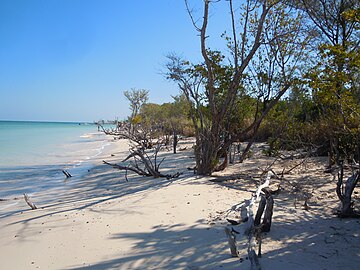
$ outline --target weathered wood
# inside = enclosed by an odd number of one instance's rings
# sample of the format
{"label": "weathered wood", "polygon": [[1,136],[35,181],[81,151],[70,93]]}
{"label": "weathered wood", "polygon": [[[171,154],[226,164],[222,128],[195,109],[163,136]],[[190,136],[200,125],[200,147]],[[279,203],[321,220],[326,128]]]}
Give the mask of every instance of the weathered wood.
{"label": "weathered wood", "polygon": [[261,258],[262,256],[262,236],[261,231],[260,229],[256,235],[256,239],[258,242],[258,258]]}
{"label": "weathered wood", "polygon": [[352,203],[352,194],[360,178],[360,172],[356,171],[353,175],[348,178],[345,184],[345,187],[343,187],[343,168],[341,168],[341,171],[337,185],[336,191],[339,198],[341,202],[341,209],[339,213],[338,214],[339,217],[360,217],[359,213],[355,213]]}
{"label": "weathered wood", "polygon": [[[228,240],[232,256],[236,255],[243,261],[246,256],[249,260],[251,270],[260,270],[261,266],[258,258],[261,258],[261,253],[262,237],[261,233],[270,231],[273,211],[273,204],[274,202],[270,191],[266,188],[269,187],[271,176],[275,174],[269,171],[266,176],[265,182],[259,186],[255,193],[252,196],[251,200],[245,200],[243,203],[236,206],[236,211],[241,211],[241,220],[246,220],[244,224],[240,226],[238,240],[236,237],[228,227],[225,230]],[[254,210],[256,202],[259,202],[255,218],[254,217]],[[261,218],[264,212],[263,222],[261,224]],[[256,253],[256,247],[258,244],[258,249]],[[248,251],[245,256],[244,251]]]}
{"label": "weathered wood", "polygon": [[248,251],[249,257],[249,259],[251,264],[250,269],[253,270],[261,270],[261,266],[257,255],[254,249],[252,248]]}
{"label": "weathered wood", "polygon": [[226,220],[232,225],[239,225],[241,222],[237,220],[227,219]]}
{"label": "weathered wood", "polygon": [[66,177],[67,178],[73,177],[72,176],[68,171],[64,170],[62,170],[63,173]]}
{"label": "weathered wood", "polygon": [[273,213],[273,209],[274,201],[272,196],[269,192],[268,195],[266,198],[266,207],[262,224],[261,228],[262,232],[269,232],[271,228],[272,218]]}
{"label": "weathered wood", "polygon": [[126,175],[128,170],[132,171],[140,175],[145,176],[152,176],[136,166],[135,167],[123,166],[118,164],[112,163],[107,162],[103,160],[103,163],[107,165],[112,166],[114,168],[121,170],[126,170]]}
{"label": "weathered wood", "polygon": [[234,257],[238,257],[237,249],[236,244],[236,234],[231,230],[227,227],[225,227],[225,232],[227,236],[231,254]]}
{"label": "weathered wood", "polygon": [[37,209],[36,205],[33,203],[31,201],[28,195],[24,193],[24,197],[25,201],[29,206],[29,207],[33,210]]}
{"label": "weathered wood", "polygon": [[268,171],[267,174],[266,178],[264,183],[259,186],[256,192],[256,200],[258,200],[261,192],[262,192],[263,189],[269,187],[270,183],[271,176],[275,174],[271,171]]}
{"label": "weathered wood", "polygon": [[155,167],[152,163],[150,159],[145,157],[145,153],[141,150],[139,149],[134,151],[133,152],[128,158],[126,158],[123,162],[127,160],[131,157],[133,157],[138,156],[145,167],[149,174],[155,178],[163,177],[167,177],[164,175],[160,174],[156,167],[156,160],[158,149],[155,152]]}
{"label": "weathered wood", "polygon": [[148,156],[139,149],[137,149],[132,152],[129,156],[125,158],[122,162],[124,162],[130,159],[130,158],[134,158],[139,157],[141,162],[144,166],[146,168],[142,169],[138,166],[136,159],[135,160],[135,164],[125,166],[117,164],[107,162],[103,160],[103,163],[111,166],[114,168],[121,170],[126,170],[126,172],[129,170],[134,172],[140,175],[145,176],[157,178],[168,178],[166,179],[178,178],[181,174],[180,172],[170,175],[172,174],[163,174],[159,172],[159,168],[164,159],[164,157],[157,165],[157,161],[156,161],[158,149],[155,152],[154,165],[151,160],[149,156]]}
{"label": "weathered wood", "polygon": [[266,203],[266,199],[264,195],[261,195],[260,198],[260,200],[257,212],[255,217],[254,224],[255,226],[259,226],[261,221],[261,218],[265,209]]}
{"label": "weathered wood", "polygon": [[336,193],[341,203],[341,208],[339,212],[337,213],[339,217],[345,218],[348,217],[353,217],[358,218],[360,217],[360,213],[357,213],[354,211],[352,199],[352,194],[360,178],[360,171],[358,170],[353,173],[353,175],[348,178],[344,187],[343,180],[344,172],[344,168],[341,163],[340,167],[340,171],[338,173],[338,180],[336,188]]}
{"label": "weathered wood", "polygon": [[357,184],[358,180],[359,182],[360,174],[358,170],[356,173],[347,179],[345,186],[345,191],[344,196],[342,209],[342,213],[346,215],[348,214],[352,214],[354,210],[352,206],[352,201],[351,197],[354,189]]}
{"label": "weathered wood", "polygon": [[247,222],[248,220],[248,208],[247,210],[248,204],[250,202],[246,201],[241,205],[240,212],[241,219],[243,222]]}

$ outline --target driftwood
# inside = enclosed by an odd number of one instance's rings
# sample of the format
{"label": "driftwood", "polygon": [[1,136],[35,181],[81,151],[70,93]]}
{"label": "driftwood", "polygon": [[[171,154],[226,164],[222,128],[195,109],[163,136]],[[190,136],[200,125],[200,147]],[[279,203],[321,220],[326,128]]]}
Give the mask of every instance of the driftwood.
{"label": "driftwood", "polygon": [[[133,145],[130,149],[130,153],[122,162],[123,164],[110,163],[104,160],[103,163],[111,166],[117,169],[126,171],[125,179],[128,181],[127,174],[129,170],[139,175],[150,177],[159,178],[165,178],[170,179],[179,177],[182,173],[168,174],[164,174],[159,171],[161,165],[165,158],[158,161],[158,153],[162,146],[160,139],[155,145],[152,141],[152,137],[150,133],[143,130],[133,130],[129,129],[125,126],[117,126],[116,129],[106,130],[103,126],[99,125],[99,126],[105,134],[110,135],[118,136],[122,138],[129,139]],[[177,134],[174,131],[174,150],[175,152],[178,140]],[[146,150],[146,149],[154,149],[151,157]]]}
{"label": "driftwood", "polygon": [[226,236],[227,234],[228,242],[230,247],[231,255],[234,257],[238,257],[238,254],[236,244],[236,233],[232,230],[227,227],[225,229]]}
{"label": "driftwood", "polygon": [[344,169],[342,165],[340,165],[340,170],[338,174],[338,180],[336,190],[337,195],[341,203],[341,207],[340,211],[337,212],[337,215],[342,218],[346,218],[351,217],[356,218],[360,218],[360,213],[359,213],[354,210],[353,203],[351,197],[354,190],[360,178],[360,170],[356,170],[353,174],[353,175],[348,178],[345,184],[345,186],[343,185]]}
{"label": "driftwood", "polygon": [[157,156],[160,149],[160,144],[155,150],[153,157],[148,156],[146,152],[142,149],[132,150],[129,156],[125,158],[122,162],[124,163],[130,159],[134,159],[130,164],[122,165],[111,163],[104,161],[102,162],[115,168],[121,170],[126,170],[126,181],[127,179],[127,171],[131,171],[143,176],[158,178],[166,178],[168,179],[177,178],[182,174],[178,172],[174,174],[164,174],[159,171],[161,165],[165,158],[163,158],[159,163],[157,160]]}
{"label": "driftwood", "polygon": [[134,172],[140,175],[145,176],[150,176],[152,175],[148,173],[139,168],[135,167],[125,166],[113,163],[105,162],[107,161],[103,160],[103,163],[107,165],[112,166],[112,167],[120,170],[124,170],[128,171],[129,170]]}
{"label": "driftwood", "polygon": [[261,217],[265,209],[266,204],[266,200],[265,196],[261,195],[260,198],[260,200],[257,212],[255,217],[254,224],[255,226],[259,226],[261,221]]}
{"label": "driftwood", "polygon": [[29,205],[32,210],[33,210],[37,209],[36,205],[33,203],[31,201],[28,195],[24,193],[24,198],[25,202]]}
{"label": "driftwood", "polygon": [[[258,188],[250,200],[246,200],[241,204],[236,207],[236,209],[241,211],[241,220],[239,229],[237,229],[226,227],[225,232],[227,236],[232,256],[238,256],[242,263],[246,257],[250,262],[250,270],[260,270],[261,266],[259,260],[261,256],[262,232],[270,232],[273,210],[273,204],[274,202],[270,191],[267,189],[270,183],[270,179],[273,174],[272,172],[268,172],[265,182],[261,185]],[[257,202],[259,203],[254,220],[254,209]],[[258,251],[255,250],[258,243]],[[263,220],[261,224],[261,218],[263,215]]]}
{"label": "driftwood", "polygon": [[270,192],[268,196],[266,199],[266,207],[262,224],[261,231],[262,232],[270,232],[272,221],[273,209],[274,201],[272,196]]}
{"label": "driftwood", "polygon": [[64,170],[62,170],[63,173],[66,177],[67,178],[73,177],[72,176],[68,171]]}
{"label": "driftwood", "polygon": [[[262,190],[265,194],[266,195],[262,194],[260,196],[260,200],[256,216],[254,221],[254,225],[256,226],[260,226],[261,232],[269,232],[271,227],[272,218],[273,212],[273,206],[274,202],[271,193],[267,188],[263,188]],[[263,214],[264,213],[263,221],[260,225],[261,218]],[[265,214],[264,212],[265,209]]]}
{"label": "driftwood", "polygon": [[257,228],[254,226],[253,211],[254,204],[256,200],[257,199],[254,195],[250,202],[248,209],[248,216],[249,218],[247,223],[248,241],[248,246],[247,250],[249,259],[251,264],[250,267],[251,270],[256,269],[256,270],[260,270],[261,268],[258,258],[258,256],[255,249],[256,249]]}

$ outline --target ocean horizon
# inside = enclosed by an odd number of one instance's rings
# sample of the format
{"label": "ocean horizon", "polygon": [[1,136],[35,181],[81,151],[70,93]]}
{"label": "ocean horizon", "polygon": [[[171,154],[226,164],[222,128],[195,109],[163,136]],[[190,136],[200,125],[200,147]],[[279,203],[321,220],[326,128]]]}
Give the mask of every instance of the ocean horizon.
{"label": "ocean horizon", "polygon": [[9,198],[20,196],[24,193],[30,194],[50,188],[55,188],[64,185],[64,176],[61,170],[68,170],[71,174],[79,176],[87,171],[93,165],[92,160],[102,153],[106,146],[110,144],[109,139],[105,134],[99,132],[95,124],[87,122],[60,122],[38,121],[4,121],[0,120],[0,199]]}

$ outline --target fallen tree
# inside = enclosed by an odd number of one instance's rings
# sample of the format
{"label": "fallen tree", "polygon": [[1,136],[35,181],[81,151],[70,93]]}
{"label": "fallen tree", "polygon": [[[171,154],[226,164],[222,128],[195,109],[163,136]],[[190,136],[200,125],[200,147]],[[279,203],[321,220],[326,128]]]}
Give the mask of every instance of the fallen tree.
{"label": "fallen tree", "polygon": [[124,163],[131,159],[131,162],[122,165],[111,163],[104,161],[103,160],[104,164],[110,165],[114,168],[121,170],[126,170],[126,179],[128,182],[127,176],[127,172],[130,171],[137,173],[139,175],[157,178],[165,178],[170,179],[179,177],[182,174],[178,172],[174,174],[164,174],[159,171],[161,165],[165,158],[162,158],[158,163],[158,153],[162,145],[158,144],[154,151],[153,155],[149,156],[147,152],[143,149],[145,148],[130,149],[130,154],[121,162]]}
{"label": "fallen tree", "polygon": [[[271,193],[268,189],[270,183],[270,179],[273,174],[272,172],[268,172],[264,183],[258,187],[257,191],[252,196],[251,200],[246,200],[242,203],[236,206],[233,210],[240,211],[241,220],[237,221],[227,220],[233,225],[225,227],[225,232],[227,236],[232,256],[240,258],[240,262],[244,262],[247,257],[250,262],[250,269],[262,269],[259,260],[261,256],[262,233],[270,231],[272,219],[274,202]],[[256,214],[254,219],[254,211],[256,203],[259,203]],[[235,230],[233,226],[239,226]],[[260,221],[263,216],[263,222]],[[256,252],[256,246],[258,247]]]}

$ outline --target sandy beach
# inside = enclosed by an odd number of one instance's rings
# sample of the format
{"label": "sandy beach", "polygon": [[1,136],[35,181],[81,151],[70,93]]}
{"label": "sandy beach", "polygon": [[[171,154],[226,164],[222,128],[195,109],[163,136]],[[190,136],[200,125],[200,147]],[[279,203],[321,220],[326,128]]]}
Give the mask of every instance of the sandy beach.
{"label": "sandy beach", "polygon": [[[231,257],[224,229],[229,224],[225,218],[237,215],[228,209],[249,198],[259,184],[261,172],[274,161],[262,155],[260,150],[244,163],[232,165],[225,171],[212,177],[198,177],[186,168],[195,165],[191,147],[175,155],[165,150],[161,152],[161,157],[165,157],[162,172],[183,172],[177,179],[155,179],[129,174],[126,182],[124,173],[102,163],[102,159],[117,163],[127,155],[128,146],[126,141],[121,140],[114,143],[110,151],[98,157],[98,164],[87,174],[78,179],[71,189],[61,193],[55,190],[31,198],[40,209],[32,210],[22,201],[0,212],[0,251],[1,269],[241,269],[247,269],[247,261],[240,263],[239,259]],[[356,269],[360,263],[360,221],[352,219],[338,219],[331,213],[338,204],[332,174],[324,174],[323,158],[312,158],[285,177],[280,194],[274,197],[275,202],[272,228],[263,241],[263,255],[260,261],[263,269]],[[273,169],[278,172],[285,166],[291,167],[299,161],[293,160],[286,163],[274,163]],[[309,210],[303,208],[304,196],[308,196]],[[275,180],[271,187],[275,189],[279,183]],[[191,146],[191,141],[181,142]],[[49,201],[44,206],[41,201]]]}

